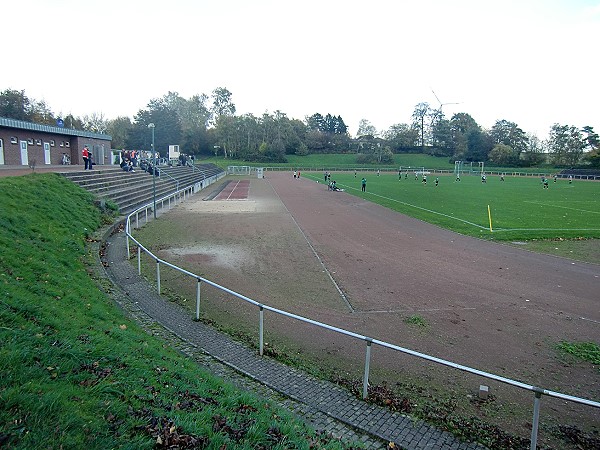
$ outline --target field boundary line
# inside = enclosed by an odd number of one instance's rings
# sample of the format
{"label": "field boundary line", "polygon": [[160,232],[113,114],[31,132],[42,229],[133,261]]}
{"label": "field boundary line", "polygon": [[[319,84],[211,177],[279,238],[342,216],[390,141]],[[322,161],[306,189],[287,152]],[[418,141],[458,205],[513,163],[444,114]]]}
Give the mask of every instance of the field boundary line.
{"label": "field boundary line", "polygon": [[592,211],[588,210],[569,207],[556,205],[554,204],[547,204],[539,202],[529,201],[523,201],[524,203],[537,204],[535,205],[545,206],[553,208],[558,208],[571,210],[595,214],[600,214],[600,211]]}

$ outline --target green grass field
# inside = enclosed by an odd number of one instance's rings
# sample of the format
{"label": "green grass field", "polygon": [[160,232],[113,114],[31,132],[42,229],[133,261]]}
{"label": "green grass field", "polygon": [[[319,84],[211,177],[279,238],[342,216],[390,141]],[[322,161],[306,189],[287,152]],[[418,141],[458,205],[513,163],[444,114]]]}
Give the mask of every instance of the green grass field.
{"label": "green grass field", "polygon": [[[498,176],[488,176],[485,185],[477,175],[463,175],[460,182],[456,182],[454,176],[439,176],[439,186],[435,186],[435,174],[428,175],[426,186],[411,173],[399,180],[398,174],[382,173],[379,177],[373,172],[363,173],[359,171],[355,179],[354,172],[336,172],[331,175],[338,185],[349,193],[377,203],[402,213],[463,234],[491,240],[511,241],[515,240],[600,238],[600,182],[574,180],[571,185],[567,180],[549,181],[549,189],[544,189],[539,177],[506,177],[503,183]],[[322,182],[322,173],[303,173],[303,177]],[[360,181],[363,175],[367,178],[367,192],[362,194]]]}

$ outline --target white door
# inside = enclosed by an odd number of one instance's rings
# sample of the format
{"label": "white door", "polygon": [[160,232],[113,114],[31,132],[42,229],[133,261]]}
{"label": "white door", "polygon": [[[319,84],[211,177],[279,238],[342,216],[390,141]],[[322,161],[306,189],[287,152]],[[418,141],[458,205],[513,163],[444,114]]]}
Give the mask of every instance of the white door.
{"label": "white door", "polygon": [[4,165],[5,164],[4,159],[4,152],[3,143],[3,139],[0,139],[0,165]]}
{"label": "white door", "polygon": [[28,164],[28,145],[27,141],[20,141],[21,164],[27,166]]}
{"label": "white door", "polygon": [[50,148],[50,144],[49,142],[45,142],[43,143],[44,151],[44,160],[46,165],[52,164],[51,163]]}

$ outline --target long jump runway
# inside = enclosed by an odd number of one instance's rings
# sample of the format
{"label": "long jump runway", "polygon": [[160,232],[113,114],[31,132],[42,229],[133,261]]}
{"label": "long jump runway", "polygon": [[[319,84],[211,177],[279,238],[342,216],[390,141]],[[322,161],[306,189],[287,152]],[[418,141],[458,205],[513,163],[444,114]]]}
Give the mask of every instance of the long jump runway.
{"label": "long jump runway", "polygon": [[219,201],[230,200],[247,200],[250,186],[250,180],[236,180],[228,183],[224,188],[213,200]]}

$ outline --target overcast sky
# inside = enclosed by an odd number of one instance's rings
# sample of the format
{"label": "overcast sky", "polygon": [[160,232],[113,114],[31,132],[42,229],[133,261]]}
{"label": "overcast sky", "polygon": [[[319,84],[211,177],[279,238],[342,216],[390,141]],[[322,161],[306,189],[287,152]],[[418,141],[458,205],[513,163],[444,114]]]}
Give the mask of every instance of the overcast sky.
{"label": "overcast sky", "polygon": [[490,128],[499,118],[515,122],[524,130],[545,138],[553,123],[582,127],[590,124],[600,133],[600,0],[361,0],[160,0],[2,0],[0,8],[2,40],[0,89],[24,90],[29,99],[44,100],[54,113],[81,115],[103,112],[105,119],[134,115],[152,100],[173,91],[186,98],[222,87],[229,89],[238,114],[281,111],[291,118],[302,119],[315,113],[341,115],[353,135],[361,119],[367,119],[381,132],[396,123],[409,123],[416,104],[424,101],[437,108],[436,93],[448,118],[456,112],[468,112],[483,128]]}

